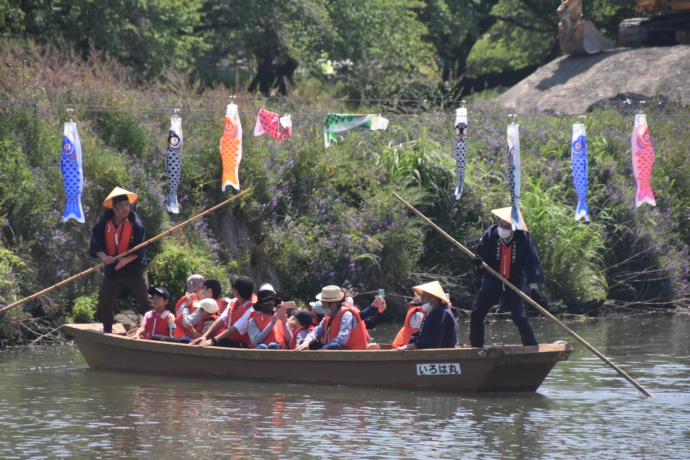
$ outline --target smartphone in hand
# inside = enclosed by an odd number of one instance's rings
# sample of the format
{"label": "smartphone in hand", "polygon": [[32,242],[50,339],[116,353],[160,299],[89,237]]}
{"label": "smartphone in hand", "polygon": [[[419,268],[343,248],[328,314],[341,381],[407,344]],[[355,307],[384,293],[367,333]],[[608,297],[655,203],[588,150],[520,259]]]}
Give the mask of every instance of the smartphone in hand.
{"label": "smartphone in hand", "polygon": [[384,289],[379,289],[378,292],[378,296],[382,298],[382,300],[385,296],[385,293]]}

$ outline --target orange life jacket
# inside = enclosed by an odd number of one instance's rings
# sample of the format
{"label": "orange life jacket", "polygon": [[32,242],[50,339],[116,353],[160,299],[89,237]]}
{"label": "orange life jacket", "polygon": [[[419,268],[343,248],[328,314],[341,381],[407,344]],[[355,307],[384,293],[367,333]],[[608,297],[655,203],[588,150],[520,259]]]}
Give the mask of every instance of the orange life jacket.
{"label": "orange life jacket", "polygon": [[159,313],[154,310],[151,310],[145,314],[146,319],[146,323],[144,331],[144,339],[149,339],[154,335],[170,336],[169,317],[172,313],[167,310]]}
{"label": "orange life jacket", "polygon": [[218,315],[222,314],[227,307],[228,309],[229,303],[228,299],[224,298],[218,298],[220,299],[215,299],[217,303],[218,307]]}
{"label": "orange life jacket", "polygon": [[[182,338],[188,332],[183,323],[183,308],[186,298],[184,295],[177,304],[175,311],[176,315],[175,322],[176,327],[175,332],[175,337]],[[189,309],[188,316],[197,311],[200,300],[197,294],[193,293],[190,298],[191,304],[187,306]]]}
{"label": "orange life jacket", "polygon": [[113,219],[107,221],[105,228],[105,251],[108,256],[113,256],[124,253],[128,250],[132,234],[132,226],[128,219],[124,219],[119,226],[116,226]]}
{"label": "orange life jacket", "polygon": [[[230,313],[226,322],[226,327],[228,329],[236,323],[245,313],[248,309],[253,307],[257,300],[256,294],[252,294],[251,299],[246,301],[242,304],[239,304],[239,299],[234,299],[230,304],[228,308],[230,308]],[[251,346],[251,341],[247,333],[242,334],[238,331],[234,331],[228,338],[235,341],[247,344],[247,345]]]}
{"label": "orange life jacket", "polygon": [[343,303],[335,318],[326,317],[327,330],[325,335],[326,341],[325,343],[329,343],[335,339],[338,335],[340,330],[340,322],[345,311],[350,311],[354,317],[354,321],[348,341],[343,345],[351,350],[362,350],[366,348],[369,338],[368,332],[364,323],[359,316],[357,309],[347,303]]}
{"label": "orange life jacket", "polygon": [[[282,322],[281,320],[277,320],[271,330],[262,342],[264,344],[268,345],[271,343],[276,342],[282,349],[286,349],[285,339]],[[272,316],[255,310],[250,314],[250,321],[253,316],[261,332],[262,331],[271,324]]]}
{"label": "orange life jacket", "polygon": [[313,323],[306,326],[299,325],[293,332],[292,330],[292,337],[289,344],[288,348],[291,350],[295,349],[297,345],[297,335],[300,331],[305,330],[309,331],[310,333],[314,328],[315,330],[315,326]]}
{"label": "orange life jacket", "polygon": [[[218,315],[214,314],[215,315],[209,315],[201,319],[201,320],[198,324],[193,327],[198,333],[203,334],[206,323],[210,321],[211,323],[218,319]],[[213,334],[209,334],[209,339],[218,335],[222,330],[218,329]]]}
{"label": "orange life jacket", "polygon": [[[421,324],[421,320],[427,316],[426,312],[419,306],[412,305],[408,310],[403,327],[401,328],[392,344],[393,347],[399,347],[408,344],[412,334],[418,331]],[[419,312],[422,315],[420,319],[418,315],[414,315]]]}

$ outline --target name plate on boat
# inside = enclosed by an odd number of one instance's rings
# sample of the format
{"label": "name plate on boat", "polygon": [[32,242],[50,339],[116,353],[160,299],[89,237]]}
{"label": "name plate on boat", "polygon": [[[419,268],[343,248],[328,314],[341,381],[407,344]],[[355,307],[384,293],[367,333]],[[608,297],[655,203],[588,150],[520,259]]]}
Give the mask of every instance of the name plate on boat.
{"label": "name plate on boat", "polygon": [[461,374],[460,363],[438,363],[436,364],[417,364],[417,375],[454,375]]}

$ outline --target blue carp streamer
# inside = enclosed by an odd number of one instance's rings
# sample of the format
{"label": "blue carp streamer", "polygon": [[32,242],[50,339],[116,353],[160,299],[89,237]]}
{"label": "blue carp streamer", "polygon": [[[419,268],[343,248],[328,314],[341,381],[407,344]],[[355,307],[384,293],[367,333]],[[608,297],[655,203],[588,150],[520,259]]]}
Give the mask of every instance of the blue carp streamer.
{"label": "blue carp streamer", "polygon": [[63,222],[74,219],[81,223],[85,222],[81,199],[84,181],[83,177],[82,154],[80,141],[76,123],[69,122],[64,124],[64,132],[62,145],[61,164],[66,201],[63,217]]}
{"label": "blue carp streamer", "polygon": [[577,194],[578,200],[575,216],[576,221],[582,218],[586,221],[589,221],[588,208],[586,200],[588,189],[588,155],[586,139],[585,124],[573,124],[572,131],[572,136],[571,157],[572,171],[575,189]]}

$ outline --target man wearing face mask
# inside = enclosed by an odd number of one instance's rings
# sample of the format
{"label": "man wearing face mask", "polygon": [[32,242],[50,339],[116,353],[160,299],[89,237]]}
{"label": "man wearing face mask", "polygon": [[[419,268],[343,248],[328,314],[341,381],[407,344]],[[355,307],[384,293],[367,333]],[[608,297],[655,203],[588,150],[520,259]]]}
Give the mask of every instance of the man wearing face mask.
{"label": "man wearing face mask", "polygon": [[189,316],[197,310],[202,299],[205,298],[205,279],[200,274],[194,274],[188,277],[186,284],[187,289],[185,294],[178,301],[175,307],[175,337],[190,341],[193,340],[193,327],[189,322]]}
{"label": "man wearing face mask", "polygon": [[450,308],[450,303],[441,285],[437,280],[426,284],[413,287],[413,291],[420,296],[421,306],[426,315],[421,324],[419,330],[412,335],[409,343],[392,349],[400,351],[419,349],[452,348],[456,348],[458,345],[456,320]]}
{"label": "man wearing face mask", "polygon": [[295,348],[295,351],[312,350],[365,350],[370,336],[356,308],[344,301],[345,295],[338,286],[332,285],[323,288],[321,293],[316,296],[317,300],[321,302],[321,308],[325,316],[318,326],[308,334],[305,340]]}
{"label": "man wearing face mask", "polygon": [[[478,264],[482,261],[522,291],[528,283],[532,298],[540,299],[538,285],[545,281],[538,256],[521,215],[522,226],[524,230],[515,230],[511,223],[511,207],[506,207],[490,211],[500,219],[498,224],[491,225],[482,238],[475,252]],[[484,319],[490,308],[502,300],[511,313],[511,318],[518,328],[523,346],[538,345],[534,333],[525,312],[524,303],[521,297],[486,270],[479,269],[477,277],[482,283],[473,305],[470,324],[470,344],[474,347],[484,347]]]}

